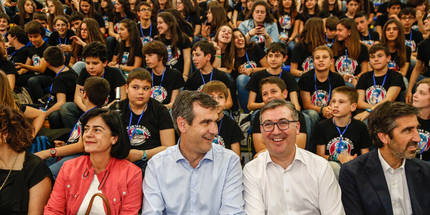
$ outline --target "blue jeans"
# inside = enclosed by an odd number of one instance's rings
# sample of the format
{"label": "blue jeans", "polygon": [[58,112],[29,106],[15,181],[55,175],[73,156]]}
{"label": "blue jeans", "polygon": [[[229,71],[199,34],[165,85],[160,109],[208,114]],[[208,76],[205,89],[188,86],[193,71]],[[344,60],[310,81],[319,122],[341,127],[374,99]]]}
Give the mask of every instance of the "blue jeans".
{"label": "blue jeans", "polygon": [[[308,109],[302,111],[303,114],[306,122],[307,130],[308,137],[310,137],[312,134],[312,130],[313,128],[320,119],[319,113],[317,111]],[[315,153],[316,151],[316,146],[311,146],[310,143],[309,139],[311,138],[307,138],[307,141],[306,150],[308,150]]]}
{"label": "blue jeans", "polygon": [[71,160],[72,159],[81,156],[81,154],[74,154],[76,155],[72,155],[64,157],[62,159],[55,163],[49,166],[49,170],[50,169],[53,176],[54,180],[56,179],[62,166],[67,160]]}
{"label": "blue jeans", "polygon": [[236,83],[238,94],[240,106],[244,111],[245,113],[249,113],[249,111],[247,108],[248,101],[249,97],[249,92],[246,88],[246,86],[250,79],[250,76],[249,76],[242,74],[238,76],[236,80]]}

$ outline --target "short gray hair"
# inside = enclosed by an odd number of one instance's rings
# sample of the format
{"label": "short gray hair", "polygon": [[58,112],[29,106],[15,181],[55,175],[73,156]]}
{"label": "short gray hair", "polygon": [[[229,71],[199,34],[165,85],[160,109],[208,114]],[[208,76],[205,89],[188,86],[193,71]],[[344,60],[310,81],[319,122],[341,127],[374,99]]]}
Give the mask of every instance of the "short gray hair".
{"label": "short gray hair", "polygon": [[172,108],[172,112],[173,122],[176,130],[177,128],[177,118],[180,117],[184,118],[189,125],[191,125],[193,120],[195,116],[193,108],[193,104],[196,102],[201,106],[205,108],[212,109],[216,109],[218,103],[210,96],[208,94],[196,91],[191,91],[185,90],[180,93],[176,98]]}
{"label": "short gray hair", "polygon": [[278,107],[287,107],[291,112],[291,114],[292,120],[297,121],[299,120],[299,115],[297,110],[296,110],[294,105],[290,102],[283,99],[276,99],[269,102],[262,107],[260,111],[260,122],[262,122],[262,116],[265,111],[277,108]]}

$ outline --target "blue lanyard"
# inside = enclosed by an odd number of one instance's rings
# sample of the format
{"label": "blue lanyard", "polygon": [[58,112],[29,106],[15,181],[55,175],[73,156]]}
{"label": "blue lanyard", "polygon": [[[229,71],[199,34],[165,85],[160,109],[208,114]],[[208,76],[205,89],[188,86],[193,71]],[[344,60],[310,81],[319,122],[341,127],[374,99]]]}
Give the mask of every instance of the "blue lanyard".
{"label": "blue lanyard", "polygon": [[[382,89],[385,83],[388,72],[387,70],[387,72],[384,76],[383,82],[382,83],[381,87]],[[373,71],[373,79],[374,87],[376,88],[375,71],[374,73]]]}
{"label": "blue lanyard", "polygon": [[[204,86],[205,84],[206,83],[204,78],[201,72],[200,73],[203,83]],[[213,75],[213,67],[212,69],[209,82],[212,81]]]}
{"label": "blue lanyard", "polygon": [[[327,103],[329,103],[331,95],[331,87],[332,89],[329,77],[329,76],[328,74],[328,78],[327,78],[329,86],[328,98]],[[316,71],[314,74],[314,87],[316,93],[318,91],[317,84]]]}
{"label": "blue lanyard", "polygon": [[351,121],[351,119],[348,123],[343,131],[341,132],[339,127],[336,124],[334,119],[333,118],[333,123],[335,126],[340,136],[339,137],[339,145],[340,146],[336,147],[336,151],[337,151],[339,155],[341,152],[341,146],[340,144],[344,143],[342,142],[344,133],[345,133],[348,128],[349,125]]}
{"label": "blue lanyard", "polygon": [[410,35],[410,41],[412,41],[412,37],[413,31],[411,28]]}
{"label": "blue lanyard", "polygon": [[[142,37],[146,37],[145,36],[143,32],[142,26],[141,25],[139,21],[139,26]],[[153,36],[152,35],[152,21],[150,24],[150,28],[149,37]]]}
{"label": "blue lanyard", "polygon": [[[52,95],[53,82],[50,86],[49,97],[47,102],[45,106],[45,110],[47,109],[49,104],[52,99],[51,93]],[[64,67],[58,72],[54,78],[53,83],[56,77],[57,78],[60,73],[66,68],[66,66],[62,66]]]}
{"label": "blue lanyard", "polygon": [[245,50],[245,55],[248,63],[250,64],[250,62],[247,52]]}
{"label": "blue lanyard", "polygon": [[82,114],[81,115],[78,120],[75,124],[73,128],[70,132],[68,136],[68,140],[69,139],[73,131],[74,131],[78,124],[81,118],[88,113],[88,112],[97,107],[96,105],[95,107],[91,108],[90,109],[86,111]]}
{"label": "blue lanyard", "polygon": [[[62,43],[61,38],[60,36],[58,40],[59,40],[59,45],[63,44]],[[65,44],[67,44],[67,38],[66,36],[64,43]]]}
{"label": "blue lanyard", "polygon": [[349,59],[348,58],[348,49],[346,47],[345,51],[345,55],[346,59],[345,60]]}
{"label": "blue lanyard", "polygon": [[220,133],[222,125],[223,120],[224,116],[220,121],[218,125],[218,135],[220,135]]}
{"label": "blue lanyard", "polygon": [[[160,89],[161,88],[165,73],[166,67],[165,67],[163,71],[160,83],[158,89]],[[154,72],[151,73],[152,77],[152,86],[154,86]]]}
{"label": "blue lanyard", "polygon": [[[129,104],[130,116],[129,123],[127,131],[127,133],[129,136],[129,140],[131,140],[133,137],[136,131],[136,127],[134,129],[131,135],[130,136],[129,133],[129,132],[133,116],[133,113],[130,106],[130,102]],[[146,105],[140,116],[136,125],[137,127],[137,124],[138,126],[140,122],[145,111],[146,106],[147,108],[147,103]]]}

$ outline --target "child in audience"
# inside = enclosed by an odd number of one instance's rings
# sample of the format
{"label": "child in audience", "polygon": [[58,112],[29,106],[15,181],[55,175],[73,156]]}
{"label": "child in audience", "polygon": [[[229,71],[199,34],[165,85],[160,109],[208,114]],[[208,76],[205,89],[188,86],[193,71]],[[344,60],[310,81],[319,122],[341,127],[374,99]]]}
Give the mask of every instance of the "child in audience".
{"label": "child in audience", "polygon": [[215,80],[211,81],[203,86],[202,91],[210,95],[214,99],[218,102],[218,118],[217,122],[218,126],[218,133],[213,142],[216,144],[219,144],[233,151],[240,157],[240,142],[244,137],[242,132],[240,128],[234,120],[229,116],[223,113],[225,104],[227,100],[228,94],[228,89],[224,83],[220,81]]}
{"label": "child in audience", "polygon": [[365,13],[361,11],[357,12],[354,18],[355,24],[356,22],[357,29],[360,34],[360,39],[363,44],[369,49],[376,41],[379,41],[379,34],[371,29],[369,29],[368,18],[368,14]]}
{"label": "child in audience", "polygon": [[178,70],[166,66],[168,55],[166,46],[161,42],[156,40],[148,43],[144,46],[143,53],[145,57],[145,61],[147,66],[150,70],[152,75],[152,86],[151,97],[155,99],[166,106],[166,108],[171,109],[175,99],[179,92],[179,89],[183,87],[185,83],[181,74]]}
{"label": "child in audience", "polygon": [[264,106],[261,95],[261,91],[259,83],[262,79],[271,76],[277,76],[281,78],[287,85],[287,89],[289,92],[288,97],[290,101],[294,104],[296,109],[299,110],[301,109],[299,104],[298,97],[298,88],[297,83],[292,75],[288,72],[282,70],[282,65],[286,60],[288,56],[287,50],[282,43],[278,42],[279,43],[272,43],[267,51],[268,54],[266,56],[269,67],[264,70],[254,73],[251,77],[246,87],[246,89],[250,92],[247,106],[249,110],[254,110],[259,109]]}
{"label": "child in audience", "polygon": [[355,116],[356,119],[363,120],[367,118],[370,112],[378,105],[386,101],[395,101],[399,95],[400,91],[405,89],[404,83],[401,74],[388,68],[389,63],[391,58],[389,54],[388,48],[381,44],[377,44],[372,46],[369,51],[370,57],[370,64],[374,71],[366,73],[360,77],[356,86],[359,95],[358,102],[358,108],[367,110]]}
{"label": "child in audience", "polygon": [[430,136],[430,78],[426,78],[418,82],[416,91],[413,96],[412,103],[414,107],[418,108],[419,112],[418,115],[419,127],[418,131],[420,134],[421,140],[418,145],[418,149],[417,158],[428,161],[430,161],[430,150],[429,152],[430,144],[429,140]]}

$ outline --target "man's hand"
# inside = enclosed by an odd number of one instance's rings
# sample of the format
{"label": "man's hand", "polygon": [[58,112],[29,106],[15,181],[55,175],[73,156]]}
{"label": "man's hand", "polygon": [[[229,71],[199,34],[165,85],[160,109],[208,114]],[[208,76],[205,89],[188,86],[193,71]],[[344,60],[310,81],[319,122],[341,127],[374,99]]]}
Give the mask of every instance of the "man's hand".
{"label": "man's hand", "polygon": [[343,164],[356,158],[357,156],[357,154],[353,155],[353,156],[349,154],[345,153],[340,153],[342,154],[339,154],[337,158],[341,164]]}

